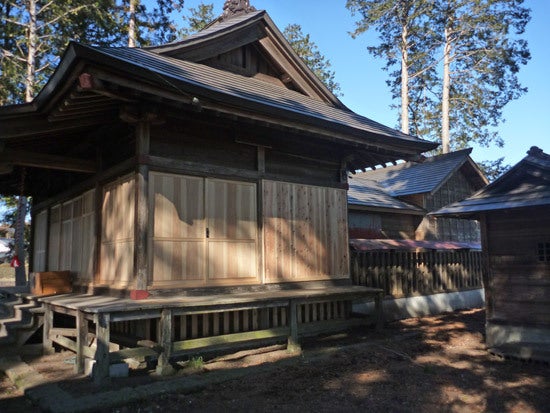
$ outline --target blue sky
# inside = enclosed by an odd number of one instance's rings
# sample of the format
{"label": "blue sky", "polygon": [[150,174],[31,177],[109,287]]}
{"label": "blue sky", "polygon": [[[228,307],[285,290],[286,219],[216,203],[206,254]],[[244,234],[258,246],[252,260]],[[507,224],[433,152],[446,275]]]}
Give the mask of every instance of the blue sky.
{"label": "blue sky", "polygon": [[[392,100],[390,92],[385,82],[387,73],[382,70],[384,63],[368,54],[366,48],[376,40],[374,34],[352,39],[348,33],[353,30],[355,19],[345,7],[346,0],[321,1],[317,0],[251,0],[250,4],[259,9],[266,10],[281,31],[289,24],[294,23],[301,25],[303,32],[309,34],[323,55],[330,60],[343,94],[341,100],[355,112],[392,127],[398,127],[398,114],[396,109],[391,109]],[[546,153],[550,153],[550,134],[544,122],[550,119],[550,48],[547,44],[550,40],[550,0],[526,0],[525,5],[532,10],[532,17],[524,37],[528,40],[532,57],[527,66],[522,67],[519,76],[522,85],[528,87],[528,92],[519,99],[508,104],[504,111],[505,121],[498,130],[505,143],[504,148],[483,148],[475,147],[472,156],[476,161],[492,160],[505,156],[505,163],[513,165],[523,158],[529,147],[535,145],[544,149]],[[205,3],[214,3],[216,16],[221,13],[224,0],[204,0]],[[201,0],[185,0],[186,8],[196,6]]]}

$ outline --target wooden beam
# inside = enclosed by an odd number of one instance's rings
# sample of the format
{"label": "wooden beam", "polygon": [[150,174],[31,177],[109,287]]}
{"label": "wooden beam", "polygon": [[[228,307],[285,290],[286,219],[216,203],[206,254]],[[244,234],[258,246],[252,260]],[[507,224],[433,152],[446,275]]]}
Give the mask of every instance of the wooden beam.
{"label": "wooden beam", "polygon": [[53,354],[55,351],[50,335],[51,330],[53,327],[53,312],[52,308],[48,303],[44,303],[43,328],[43,339],[42,337],[43,354]]}
{"label": "wooden beam", "polygon": [[106,119],[105,115],[90,116],[82,115],[82,117],[77,119],[53,121],[48,120],[47,116],[40,117],[35,115],[5,120],[2,121],[2,128],[0,128],[0,139],[17,138],[22,138],[59,133],[67,134],[71,131],[84,129],[95,125],[108,123],[109,119]]}
{"label": "wooden beam", "polygon": [[109,354],[110,332],[110,313],[99,313],[95,315],[96,333],[97,345],[94,360],[95,358],[94,375],[94,382],[97,384],[101,384],[109,379]]}
{"label": "wooden beam", "polygon": [[173,350],[174,354],[189,351],[194,351],[208,347],[216,346],[219,349],[223,349],[232,348],[232,344],[240,342],[259,340],[282,338],[288,335],[289,330],[288,327],[279,327],[277,328],[267,329],[240,333],[226,334],[219,336],[201,338],[185,340],[173,343]]}
{"label": "wooden beam", "polygon": [[[171,100],[188,104],[192,104],[192,96],[183,93],[179,90],[173,92],[157,87],[148,85],[148,84],[122,76],[116,75],[97,68],[92,68],[88,71],[94,76],[94,78],[104,82],[107,82],[145,93]],[[175,89],[176,89],[173,85],[168,85]]]}
{"label": "wooden beam", "polygon": [[87,345],[88,329],[88,321],[84,317],[84,313],[79,310],[76,316],[76,349],[75,372],[78,374],[83,374],[85,370],[85,358],[84,349]]}
{"label": "wooden beam", "polygon": [[159,356],[156,372],[160,375],[167,375],[173,373],[173,369],[169,362],[172,352],[172,347],[174,335],[173,322],[174,318],[172,309],[163,309],[162,312],[160,322],[160,340],[159,340],[162,350]]}
{"label": "wooden beam", "polygon": [[295,300],[290,300],[289,307],[289,319],[290,329],[288,337],[287,350],[293,353],[297,353],[301,352],[301,347],[299,341],[298,334],[298,302]]}
{"label": "wooden beam", "polygon": [[115,91],[109,90],[102,80],[98,79],[89,73],[82,73],[78,79],[79,85],[76,91],[83,92],[91,92],[99,95],[126,102],[136,102],[136,100],[128,97],[120,93]]}
{"label": "wooden beam", "polygon": [[49,154],[22,151],[16,150],[6,149],[0,152],[0,162],[4,162],[16,165],[49,169],[62,170],[76,172],[91,173],[95,173],[97,170],[95,162],[93,162],[81,159]]}

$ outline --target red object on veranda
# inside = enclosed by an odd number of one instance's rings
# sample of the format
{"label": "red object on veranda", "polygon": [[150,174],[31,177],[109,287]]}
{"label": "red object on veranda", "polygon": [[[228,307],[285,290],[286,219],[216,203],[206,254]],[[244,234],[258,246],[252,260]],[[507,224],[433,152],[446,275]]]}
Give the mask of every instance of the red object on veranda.
{"label": "red object on veranda", "polygon": [[132,290],[130,293],[130,298],[133,300],[140,300],[148,298],[149,296],[150,295],[148,291],[144,290]]}
{"label": "red object on veranda", "polygon": [[17,255],[15,255],[12,260],[10,264],[11,267],[16,268],[20,266],[21,264],[19,259]]}

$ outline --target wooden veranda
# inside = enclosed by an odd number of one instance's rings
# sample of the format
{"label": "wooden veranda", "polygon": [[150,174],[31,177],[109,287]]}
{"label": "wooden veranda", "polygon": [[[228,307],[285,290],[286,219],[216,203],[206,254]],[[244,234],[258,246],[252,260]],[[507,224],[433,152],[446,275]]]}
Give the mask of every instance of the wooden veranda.
{"label": "wooden veranda", "polygon": [[[383,290],[356,286],[332,286],[300,289],[192,296],[171,296],[137,301],[125,298],[72,293],[39,298],[44,306],[43,346],[46,353],[52,351],[54,343],[76,352],[76,371],[84,374],[86,357],[95,360],[93,379],[98,383],[108,379],[111,364],[131,359],[157,358],[157,373],[164,374],[172,370],[170,361],[175,358],[210,351],[224,352],[238,345],[286,340],[289,351],[300,351],[299,337],[340,330],[344,328],[368,323],[364,318],[351,319],[351,304],[353,300],[369,298],[375,300],[376,313],[374,322],[379,330],[383,324],[382,302]],[[62,327],[56,324],[56,314],[63,314],[65,319]],[[67,320],[72,320],[73,326],[67,327]]]}

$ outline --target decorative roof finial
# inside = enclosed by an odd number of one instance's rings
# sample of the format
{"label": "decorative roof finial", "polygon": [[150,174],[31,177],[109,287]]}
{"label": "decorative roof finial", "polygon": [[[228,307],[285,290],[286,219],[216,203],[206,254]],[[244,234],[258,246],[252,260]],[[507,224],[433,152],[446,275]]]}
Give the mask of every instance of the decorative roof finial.
{"label": "decorative roof finial", "polygon": [[226,0],[224,4],[223,9],[222,19],[225,19],[251,12],[256,11],[256,9],[252,6],[250,6],[250,0]]}
{"label": "decorative roof finial", "polygon": [[530,156],[539,156],[543,154],[543,150],[539,148],[536,146],[532,146],[527,153]]}

